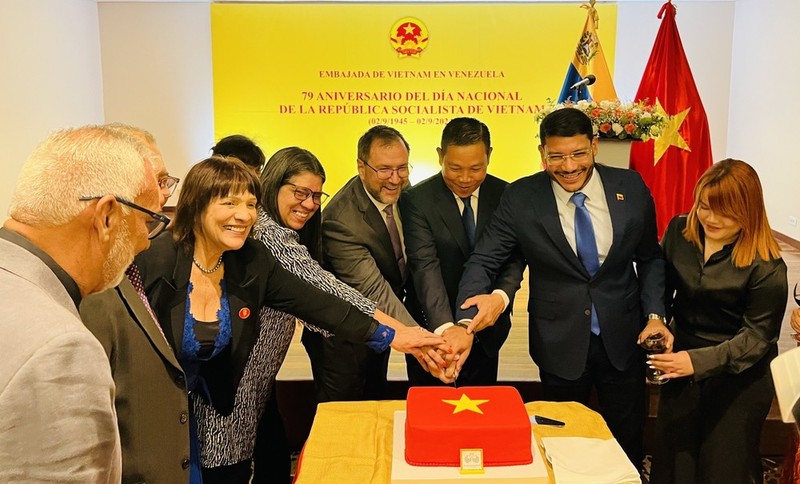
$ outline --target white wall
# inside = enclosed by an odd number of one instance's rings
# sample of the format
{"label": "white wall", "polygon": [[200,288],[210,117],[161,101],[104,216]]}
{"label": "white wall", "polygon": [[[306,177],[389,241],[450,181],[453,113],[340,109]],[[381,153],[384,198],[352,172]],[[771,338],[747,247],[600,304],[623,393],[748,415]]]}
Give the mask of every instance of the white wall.
{"label": "white wall", "polygon": [[[163,153],[166,164],[172,174],[182,177],[193,163],[209,155],[209,149],[213,144],[213,101],[211,55],[210,4],[206,2],[194,3],[98,3],[104,84],[105,118],[107,122],[118,121],[145,128],[154,134]],[[173,196],[169,204],[177,202],[177,196]]]}
{"label": "white wall", "polygon": [[728,155],[748,162],[756,168],[764,189],[770,223],[773,229],[796,240],[800,240],[800,227],[790,225],[788,217],[800,217],[800,128],[798,124],[800,109],[797,82],[800,77],[800,64],[796,46],[800,45],[800,30],[796,27],[800,16],[800,3],[796,0],[738,0],[734,27],[733,58],[728,139]]}
{"label": "white wall", "polygon": [[100,41],[98,27],[97,7],[94,0],[0,0],[0,144],[4,149],[0,182],[0,219],[4,219],[21,165],[32,149],[53,130],[61,127],[103,122],[102,77],[100,63]]}

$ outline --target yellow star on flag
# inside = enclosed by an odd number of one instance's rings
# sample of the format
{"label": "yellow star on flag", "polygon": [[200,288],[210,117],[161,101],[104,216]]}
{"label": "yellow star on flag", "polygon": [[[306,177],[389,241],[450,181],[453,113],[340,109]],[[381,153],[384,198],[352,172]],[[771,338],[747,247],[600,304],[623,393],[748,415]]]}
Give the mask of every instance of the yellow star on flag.
{"label": "yellow star on flag", "polygon": [[482,410],[478,406],[489,401],[490,400],[474,400],[470,399],[467,395],[462,393],[462,394],[459,400],[441,400],[444,402],[455,406],[453,414],[468,410],[476,413],[483,414]]}
{"label": "yellow star on flag", "polygon": [[657,165],[661,158],[670,146],[674,146],[687,151],[691,151],[691,149],[679,132],[680,127],[687,116],[691,108],[688,108],[674,115],[670,115],[666,112],[658,99],[656,99],[656,104],[655,111],[667,119],[667,124],[662,133],[655,139],[654,146],[654,165]]}

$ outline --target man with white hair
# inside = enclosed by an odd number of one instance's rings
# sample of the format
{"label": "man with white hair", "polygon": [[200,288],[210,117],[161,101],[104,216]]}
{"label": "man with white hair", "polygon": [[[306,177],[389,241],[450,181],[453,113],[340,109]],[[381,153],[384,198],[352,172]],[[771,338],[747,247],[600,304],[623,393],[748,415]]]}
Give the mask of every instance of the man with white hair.
{"label": "man with white hair", "polygon": [[82,298],[117,285],[136,254],[149,246],[148,238],[169,220],[152,211],[159,208],[158,184],[149,159],[149,152],[130,136],[98,125],[57,131],[37,147],[24,164],[12,198],[9,217],[0,232],[0,340],[4,342],[3,363],[0,367],[0,482],[46,481],[57,482],[119,482],[121,476],[120,443],[114,406],[115,390],[108,361],[101,345],[82,323],[77,309]]}

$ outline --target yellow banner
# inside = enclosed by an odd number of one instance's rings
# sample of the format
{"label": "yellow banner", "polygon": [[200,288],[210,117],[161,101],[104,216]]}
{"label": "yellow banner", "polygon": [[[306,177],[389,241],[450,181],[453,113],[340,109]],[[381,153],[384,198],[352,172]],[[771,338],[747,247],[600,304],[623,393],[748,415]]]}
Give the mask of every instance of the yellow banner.
{"label": "yellow banner", "polygon": [[[576,4],[212,4],[212,43],[216,139],[236,132],[254,138],[268,156],[284,146],[300,146],[313,152],[325,166],[328,177],[325,190],[332,194],[356,173],[356,146],[358,138],[373,124],[386,124],[397,128],[411,144],[412,184],[439,171],[436,151],[444,125],[453,117],[472,116],[489,125],[494,150],[488,171],[510,182],[539,170],[537,126],[532,117],[550,98],[557,99],[564,77],[564,68],[574,56],[575,40],[581,33],[587,13]],[[596,7],[602,21],[601,38],[608,64],[613,67],[616,30],[616,4],[603,4]]]}

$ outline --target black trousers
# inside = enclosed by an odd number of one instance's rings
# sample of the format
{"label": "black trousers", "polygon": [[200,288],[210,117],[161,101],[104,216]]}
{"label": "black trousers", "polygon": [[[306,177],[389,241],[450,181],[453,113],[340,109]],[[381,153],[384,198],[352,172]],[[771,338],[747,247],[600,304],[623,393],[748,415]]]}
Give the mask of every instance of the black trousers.
{"label": "black trousers", "polygon": [[622,371],[616,369],[609,360],[601,336],[592,334],[586,367],[582,375],[576,380],[567,380],[543,371],[540,374],[543,386],[544,398],[551,401],[574,401],[587,405],[590,399],[592,387],[596,392],[601,413],[612,433],[636,468],[641,469],[643,454],[643,432],[646,414],[645,364],[644,354]]}
{"label": "black trousers", "polygon": [[253,466],[254,470],[252,484],[268,484],[272,483],[287,484],[291,483],[291,460],[288,440],[284,424],[278,408],[277,391],[277,386],[273,384],[273,391],[260,420],[256,438],[256,443],[253,455]]}
{"label": "black trousers", "polygon": [[[457,379],[456,385],[459,387],[464,386],[490,386],[497,385],[499,359],[498,355],[488,356],[482,348],[475,343]],[[414,356],[405,354],[409,386],[438,386],[445,385],[439,379],[426,372]]]}
{"label": "black trousers", "polygon": [[386,398],[388,364],[391,349],[377,354],[364,344],[351,343],[335,336],[327,338],[318,333],[305,329],[301,340],[308,354],[311,364],[317,402],[340,401],[379,400]]}
{"label": "black trousers", "polygon": [[739,374],[723,374],[696,381],[691,378],[674,379],[661,386],[655,448],[651,470],[651,483],[712,484],[762,483],[763,477],[759,448],[762,427],[770,408],[774,392],[769,363],[778,354],[775,346],[766,356],[753,366]]}
{"label": "black trousers", "polygon": [[251,459],[235,464],[210,468],[202,468],[203,484],[245,484],[249,483],[251,475]]}
{"label": "black trousers", "polygon": [[204,484],[287,484],[291,483],[290,469],[291,468],[288,441],[282,419],[278,410],[276,393],[274,388],[273,392],[262,415],[257,432],[254,453],[252,458],[235,464],[211,468],[202,468]]}

